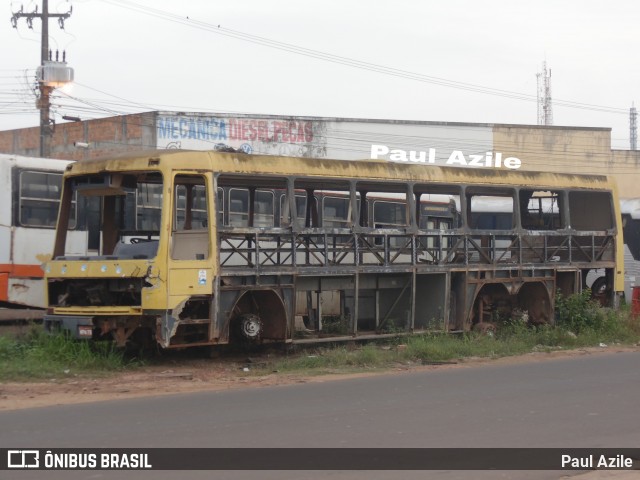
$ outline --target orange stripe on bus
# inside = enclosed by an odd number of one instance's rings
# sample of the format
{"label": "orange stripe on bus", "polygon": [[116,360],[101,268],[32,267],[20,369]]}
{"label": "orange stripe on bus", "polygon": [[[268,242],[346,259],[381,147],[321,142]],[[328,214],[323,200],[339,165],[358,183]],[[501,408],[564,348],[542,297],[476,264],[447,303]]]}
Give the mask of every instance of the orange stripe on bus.
{"label": "orange stripe on bus", "polygon": [[30,277],[41,278],[45,275],[40,265],[32,265],[10,264],[0,264],[0,273],[7,273],[11,277]]}
{"label": "orange stripe on bus", "polygon": [[8,279],[9,275],[6,273],[0,273],[0,301],[8,301]]}

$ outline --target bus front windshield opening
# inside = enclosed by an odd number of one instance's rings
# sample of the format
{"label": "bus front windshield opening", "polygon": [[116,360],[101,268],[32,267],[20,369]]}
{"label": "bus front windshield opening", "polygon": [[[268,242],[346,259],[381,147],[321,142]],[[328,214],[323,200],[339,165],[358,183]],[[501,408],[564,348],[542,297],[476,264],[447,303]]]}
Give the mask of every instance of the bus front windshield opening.
{"label": "bus front windshield opening", "polygon": [[97,255],[107,255],[122,258],[153,258],[156,254],[161,227],[163,200],[163,187],[162,176],[157,172],[128,173],[114,173],[82,176],[71,179],[70,185],[77,200],[77,221],[80,227],[88,232],[88,252]]}

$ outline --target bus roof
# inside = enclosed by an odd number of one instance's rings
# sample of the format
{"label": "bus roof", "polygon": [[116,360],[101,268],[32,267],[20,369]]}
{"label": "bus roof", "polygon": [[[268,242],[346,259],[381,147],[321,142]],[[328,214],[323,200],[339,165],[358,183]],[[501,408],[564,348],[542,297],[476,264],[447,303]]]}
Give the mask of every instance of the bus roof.
{"label": "bus roof", "polygon": [[9,154],[0,154],[0,162],[3,167],[11,166],[15,166],[23,168],[40,170],[63,171],[68,164],[73,162],[69,160],[35,157],[31,157]]}
{"label": "bus roof", "polygon": [[539,189],[569,187],[589,189],[615,189],[615,183],[608,176],[525,171],[491,168],[467,168],[399,163],[380,160],[336,160],[300,157],[288,157],[205,151],[175,150],[154,150],[76,162],[67,168],[68,175],[78,175],[108,171],[142,171],[199,170],[244,175],[259,175],[265,177],[307,177],[332,178],[337,180],[360,179],[371,181],[433,183],[487,186],[521,186]]}

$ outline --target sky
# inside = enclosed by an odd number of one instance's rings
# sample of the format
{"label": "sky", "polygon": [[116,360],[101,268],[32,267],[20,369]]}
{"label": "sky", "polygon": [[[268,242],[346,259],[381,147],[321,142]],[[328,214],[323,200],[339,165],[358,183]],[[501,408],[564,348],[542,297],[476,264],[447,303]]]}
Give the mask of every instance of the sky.
{"label": "sky", "polygon": [[[486,0],[368,0],[235,0],[221,3],[207,0],[49,0],[49,11],[62,13],[74,8],[62,31],[54,19],[49,24],[50,48],[66,51],[67,64],[74,69],[75,82],[55,91],[52,111],[58,124],[64,115],[87,119],[152,110],[237,113],[535,125],[537,121],[537,76],[545,61],[551,72],[553,125],[612,128],[612,148],[629,149],[629,109],[636,99],[640,103],[640,66],[635,60],[640,3],[636,0]],[[0,15],[1,62],[0,67],[0,130],[38,126],[40,117],[35,107],[35,70],[40,62],[40,19],[33,20],[33,30],[22,17],[13,29],[10,20],[13,12],[41,10],[41,1],[4,1],[4,16]]]}

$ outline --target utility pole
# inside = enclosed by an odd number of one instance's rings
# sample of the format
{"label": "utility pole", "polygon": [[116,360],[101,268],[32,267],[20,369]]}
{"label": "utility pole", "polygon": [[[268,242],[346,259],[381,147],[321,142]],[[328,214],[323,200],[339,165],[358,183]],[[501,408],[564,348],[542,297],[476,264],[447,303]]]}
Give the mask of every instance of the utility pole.
{"label": "utility pole", "polygon": [[[48,41],[49,33],[49,18],[57,18],[60,28],[64,29],[64,20],[70,17],[72,11],[71,7],[68,13],[49,13],[48,6],[48,0],[42,0],[42,12],[38,13],[37,5],[32,13],[24,13],[22,5],[18,12],[13,13],[11,21],[13,27],[17,29],[17,20],[20,18],[26,18],[27,25],[31,30],[33,27],[33,18],[40,18],[42,23],[41,40],[41,62],[38,80],[39,84],[40,96],[36,104],[40,111],[40,157],[49,157],[51,152],[50,143],[53,132],[54,125],[50,115],[50,96],[55,87],[55,83],[50,82],[46,75],[47,64],[52,62]],[[56,53],[56,64],[58,60]]]}

